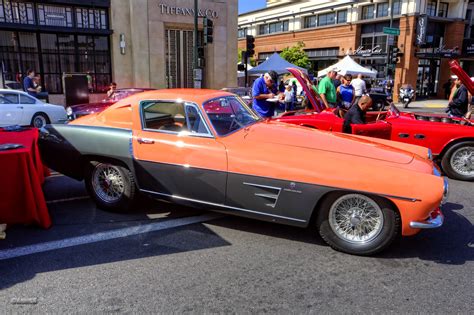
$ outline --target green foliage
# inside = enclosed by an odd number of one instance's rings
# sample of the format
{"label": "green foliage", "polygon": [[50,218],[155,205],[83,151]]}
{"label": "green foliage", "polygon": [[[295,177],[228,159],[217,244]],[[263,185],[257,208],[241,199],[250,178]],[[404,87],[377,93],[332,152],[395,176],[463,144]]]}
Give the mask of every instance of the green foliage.
{"label": "green foliage", "polygon": [[290,47],[286,47],[280,54],[281,57],[291,63],[297,66],[308,69],[310,63],[309,59],[307,55],[304,51],[303,49],[305,46],[303,42],[299,42],[294,46]]}

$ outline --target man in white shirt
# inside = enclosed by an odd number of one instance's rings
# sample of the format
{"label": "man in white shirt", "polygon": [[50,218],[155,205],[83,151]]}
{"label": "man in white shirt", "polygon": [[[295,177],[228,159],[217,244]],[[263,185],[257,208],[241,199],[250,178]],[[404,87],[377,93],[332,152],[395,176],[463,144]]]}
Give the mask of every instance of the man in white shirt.
{"label": "man in white shirt", "polygon": [[362,78],[362,74],[358,74],[357,78],[352,80],[351,84],[354,88],[355,96],[354,104],[357,104],[360,98],[366,91],[366,84],[364,80]]}

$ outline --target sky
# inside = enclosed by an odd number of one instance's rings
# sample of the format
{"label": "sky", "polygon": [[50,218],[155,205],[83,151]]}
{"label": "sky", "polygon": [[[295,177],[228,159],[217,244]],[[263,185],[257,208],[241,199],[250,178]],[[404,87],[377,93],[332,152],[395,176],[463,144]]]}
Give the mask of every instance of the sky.
{"label": "sky", "polygon": [[238,3],[238,10],[239,14],[245,13],[251,11],[259,9],[266,7],[266,0],[239,0]]}

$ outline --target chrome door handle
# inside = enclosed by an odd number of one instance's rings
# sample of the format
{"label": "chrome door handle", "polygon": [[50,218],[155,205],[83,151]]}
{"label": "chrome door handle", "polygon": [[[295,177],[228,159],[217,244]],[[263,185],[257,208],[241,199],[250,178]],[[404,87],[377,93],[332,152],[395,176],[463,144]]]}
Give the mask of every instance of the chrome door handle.
{"label": "chrome door handle", "polygon": [[155,143],[154,140],[147,139],[141,138],[139,138],[137,139],[138,143],[143,144],[153,144]]}
{"label": "chrome door handle", "polygon": [[23,106],[17,106],[18,109],[23,109]]}

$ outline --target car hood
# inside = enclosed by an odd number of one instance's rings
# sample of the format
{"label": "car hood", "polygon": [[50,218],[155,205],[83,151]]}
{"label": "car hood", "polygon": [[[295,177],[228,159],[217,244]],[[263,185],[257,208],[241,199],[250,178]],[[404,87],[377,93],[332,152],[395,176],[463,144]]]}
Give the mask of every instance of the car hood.
{"label": "car hood", "polygon": [[399,164],[409,164],[414,158],[414,153],[409,151],[404,150],[364,138],[357,137],[347,134],[326,132],[288,124],[281,123],[273,121],[265,121],[267,122],[258,123],[246,128],[245,140],[261,144],[265,143],[275,145],[292,146],[296,148],[301,148],[318,150],[352,156],[359,157]]}

